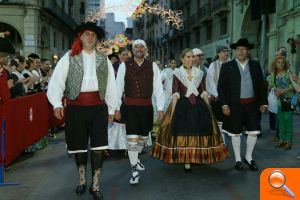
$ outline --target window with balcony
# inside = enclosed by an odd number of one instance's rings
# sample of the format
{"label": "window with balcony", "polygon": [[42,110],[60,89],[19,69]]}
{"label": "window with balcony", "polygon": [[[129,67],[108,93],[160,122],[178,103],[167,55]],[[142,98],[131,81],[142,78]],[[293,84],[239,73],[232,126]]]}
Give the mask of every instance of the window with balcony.
{"label": "window with balcony", "polygon": [[61,7],[64,12],[65,10],[65,0],[61,0]]}
{"label": "window with balcony", "polygon": [[56,32],[53,32],[53,47],[56,47],[57,45],[56,38],[57,40],[56,36]]}
{"label": "window with balcony", "polygon": [[210,24],[211,25],[207,25],[206,30],[206,40],[208,41],[212,40],[212,25]]}
{"label": "window with balcony", "polygon": [[200,30],[199,30],[195,32],[195,43],[198,44],[200,43]]}
{"label": "window with balcony", "polygon": [[220,20],[220,35],[226,35],[227,33],[227,23],[228,25],[227,21],[227,17],[223,18]]}
{"label": "window with balcony", "polygon": [[62,50],[65,50],[65,37],[63,35],[62,40]]}
{"label": "window with balcony", "polygon": [[80,6],[80,10],[79,11],[81,15],[84,15],[85,13],[85,3],[83,2],[81,2]]}
{"label": "window with balcony", "polygon": [[186,41],[186,48],[190,48],[190,35],[187,35],[185,39]]}
{"label": "window with balcony", "polygon": [[73,15],[73,0],[68,0],[68,13],[69,15]]}
{"label": "window with balcony", "polygon": [[181,52],[183,49],[183,37],[180,37],[179,39],[180,43],[179,41],[179,48]]}

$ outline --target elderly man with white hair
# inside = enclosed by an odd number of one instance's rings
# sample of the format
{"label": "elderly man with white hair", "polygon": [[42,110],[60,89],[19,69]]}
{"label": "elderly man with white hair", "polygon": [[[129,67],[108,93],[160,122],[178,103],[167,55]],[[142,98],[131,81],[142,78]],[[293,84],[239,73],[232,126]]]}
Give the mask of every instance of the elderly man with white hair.
{"label": "elderly man with white hair", "polygon": [[[130,184],[138,184],[140,176],[139,171],[145,170],[145,168],[139,159],[139,154],[142,150],[148,138],[149,133],[152,129],[153,125],[153,110],[151,97],[154,96],[158,112],[157,115],[159,120],[163,118],[164,98],[160,71],[157,65],[145,58],[147,51],[147,47],[145,41],[138,39],[133,42],[133,51],[134,57],[122,63],[119,68],[117,76],[117,85],[119,105],[115,113],[115,117],[117,120],[124,117],[126,128],[128,147],[128,153],[132,171],[132,175],[130,179]],[[121,99],[124,95],[124,102],[126,116],[122,116],[119,109],[122,102]]]}
{"label": "elderly man with white hair", "polygon": [[204,80],[205,80],[207,73],[207,69],[204,65],[203,62],[204,64],[204,52],[201,50],[197,48],[195,48],[191,51],[193,51],[194,57],[194,64],[193,62],[194,67],[198,68],[202,71],[204,72],[204,77],[203,75]]}

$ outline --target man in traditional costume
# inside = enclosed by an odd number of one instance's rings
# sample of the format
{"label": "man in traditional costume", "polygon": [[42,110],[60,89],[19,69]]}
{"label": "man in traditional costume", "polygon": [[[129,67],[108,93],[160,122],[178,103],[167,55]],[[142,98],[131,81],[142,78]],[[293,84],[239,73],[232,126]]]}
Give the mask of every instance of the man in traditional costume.
{"label": "man in traditional costume", "polygon": [[[123,102],[125,106],[125,121],[128,144],[128,152],[132,173],[130,180],[130,184],[138,184],[140,177],[139,171],[145,170],[145,168],[139,159],[139,152],[141,152],[148,138],[149,133],[152,129],[153,125],[153,110],[151,97],[154,96],[156,102],[158,113],[158,119],[162,119],[163,115],[164,102],[164,98],[162,85],[160,71],[156,64],[144,58],[147,52],[146,42],[140,39],[138,39],[133,42],[133,51],[134,57],[122,63],[119,68],[117,76],[117,86],[118,90],[119,108],[122,102],[121,100],[124,95]],[[118,119],[122,118],[118,107],[115,115],[117,120]]]}
{"label": "man in traditional costume", "polygon": [[254,45],[248,42],[247,38],[241,38],[237,42],[230,45],[231,49],[235,49],[235,59],[222,64],[218,84],[218,95],[222,108],[223,114],[225,115],[223,125],[223,129],[231,138],[236,161],[234,168],[237,170],[244,170],[241,161],[240,149],[241,143],[241,136],[244,131],[247,135],[247,141],[246,154],[244,158],[244,162],[252,171],[258,171],[258,167],[252,157],[253,150],[257,140],[257,135],[260,134],[260,112],[266,112],[267,104],[266,90],[264,84],[263,72],[259,63],[248,58],[250,50],[254,48]]}
{"label": "man in traditional costume", "polygon": [[54,108],[54,115],[60,120],[64,115],[64,110],[61,102],[64,92],[67,99],[66,116],[66,125],[65,129],[67,146],[68,152],[74,154],[80,178],[79,180],[80,184],[76,187],[76,193],[82,195],[86,190],[87,183],[86,178],[87,153],[88,151],[88,142],[90,141],[92,176],[92,183],[90,188],[90,192],[95,200],[103,199],[99,186],[100,176],[104,159],[103,154],[103,150],[108,149],[107,132],[108,123],[113,121],[115,109],[118,101],[117,97],[115,77],[112,65],[107,56],[99,52],[95,49],[97,41],[103,39],[105,34],[103,30],[90,21],[82,24],[75,29],[77,37],[74,42],[71,50],[65,54],[57,64],[49,84],[47,95],[49,100]]}

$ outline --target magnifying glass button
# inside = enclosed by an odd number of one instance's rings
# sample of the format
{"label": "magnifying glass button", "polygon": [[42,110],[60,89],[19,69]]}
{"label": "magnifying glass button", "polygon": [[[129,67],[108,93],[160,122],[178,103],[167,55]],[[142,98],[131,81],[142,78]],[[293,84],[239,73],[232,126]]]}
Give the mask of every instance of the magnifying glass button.
{"label": "magnifying glass button", "polygon": [[293,193],[291,189],[290,189],[285,185],[286,181],[286,177],[285,176],[281,171],[277,170],[276,170],[272,172],[269,177],[269,184],[274,188],[282,188],[293,198],[295,198],[295,194]]}

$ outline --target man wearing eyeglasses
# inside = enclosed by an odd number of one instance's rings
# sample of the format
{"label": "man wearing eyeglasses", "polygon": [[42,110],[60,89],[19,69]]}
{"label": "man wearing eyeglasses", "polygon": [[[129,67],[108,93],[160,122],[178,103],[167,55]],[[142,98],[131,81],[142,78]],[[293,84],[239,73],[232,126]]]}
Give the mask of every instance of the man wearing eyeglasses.
{"label": "man wearing eyeglasses", "polygon": [[218,122],[218,125],[222,134],[223,139],[225,144],[225,137],[223,132],[222,131],[223,117],[222,108],[218,98],[218,93],[217,88],[218,82],[221,66],[224,63],[228,61],[229,55],[229,49],[227,46],[221,45],[223,46],[217,46],[216,50],[217,56],[217,60],[211,63],[209,67],[207,72],[206,83],[206,90],[208,93],[210,97],[211,101],[211,106],[214,114]]}

